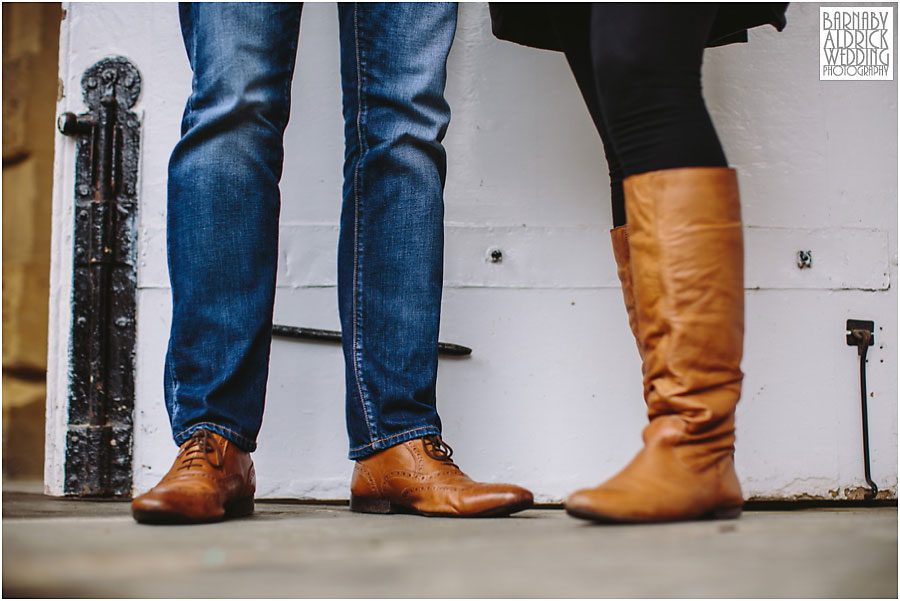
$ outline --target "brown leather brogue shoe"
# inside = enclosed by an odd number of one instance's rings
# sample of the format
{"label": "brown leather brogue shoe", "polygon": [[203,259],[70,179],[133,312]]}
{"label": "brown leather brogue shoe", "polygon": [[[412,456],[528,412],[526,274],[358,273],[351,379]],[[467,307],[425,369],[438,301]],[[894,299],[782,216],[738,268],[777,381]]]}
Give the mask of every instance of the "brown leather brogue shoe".
{"label": "brown leather brogue shoe", "polygon": [[427,516],[464,517],[501,517],[526,509],[533,505],[533,496],[530,491],[514,485],[474,482],[450,458],[453,450],[435,434],[402,443],[357,461],[352,478],[350,510],[359,512],[372,513],[412,512]]}
{"label": "brown leather brogue shoe", "polygon": [[131,506],[134,519],[142,523],[190,523],[211,522],[250,514],[254,511],[255,471],[249,453],[243,451],[223,437],[213,432],[201,429],[194,432],[190,439],[181,445],[180,451],[171,469],[154,488],[133,500]]}

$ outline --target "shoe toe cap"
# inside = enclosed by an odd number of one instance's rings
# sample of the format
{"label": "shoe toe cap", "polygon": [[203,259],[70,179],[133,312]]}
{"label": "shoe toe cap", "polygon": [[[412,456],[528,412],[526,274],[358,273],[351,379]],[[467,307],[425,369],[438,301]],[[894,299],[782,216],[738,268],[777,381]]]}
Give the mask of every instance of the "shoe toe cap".
{"label": "shoe toe cap", "polygon": [[477,497],[478,513],[496,511],[498,515],[511,513],[527,509],[533,505],[533,494],[528,490],[514,485],[502,484],[486,485]]}
{"label": "shoe toe cap", "polygon": [[132,512],[138,511],[147,512],[174,512],[180,509],[179,504],[171,502],[173,497],[155,493],[157,492],[152,490],[151,491],[135,498],[131,503],[131,508]]}
{"label": "shoe toe cap", "polygon": [[220,518],[224,511],[216,495],[211,495],[206,491],[196,491],[162,490],[154,489],[134,499],[131,504],[132,515],[139,522],[155,523],[208,521]]}

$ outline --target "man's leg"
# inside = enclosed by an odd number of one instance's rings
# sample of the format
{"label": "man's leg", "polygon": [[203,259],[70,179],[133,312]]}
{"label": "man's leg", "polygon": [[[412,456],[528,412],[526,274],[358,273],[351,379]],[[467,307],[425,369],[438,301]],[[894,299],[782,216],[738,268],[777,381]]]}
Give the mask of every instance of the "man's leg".
{"label": "man's leg", "polygon": [[443,264],[443,190],[447,162],[442,142],[451,115],[443,94],[446,74],[445,63],[455,31],[456,7],[454,3],[367,4],[341,3],[340,14],[346,148],[344,171],[344,200],[339,247],[339,297],[347,375],[347,424],[353,460],[407,440],[442,431],[435,405],[438,336]]}
{"label": "man's leg", "polygon": [[[347,425],[350,442],[350,458],[358,460],[351,489],[351,509],[385,513],[397,504],[422,513],[448,515],[502,515],[531,506],[531,494],[520,487],[474,483],[449,460],[450,448],[440,441],[441,424],[436,408],[437,345],[442,285],[443,241],[443,191],[447,160],[441,143],[451,115],[443,95],[446,76],[446,61],[455,32],[456,3],[348,3],[339,5],[346,146],[344,199],[339,247],[339,297],[347,380]],[[386,474],[393,471],[415,472],[418,489],[401,477],[392,483]]]}
{"label": "man's leg", "polygon": [[[175,465],[157,488],[135,501],[135,516],[149,522],[170,519],[197,521],[222,517],[236,497],[252,509],[254,480],[250,458],[261,423],[267,375],[274,299],[283,147],[282,138],[289,116],[291,83],[301,12],[301,4],[233,4],[201,3],[179,5],[185,47],[193,70],[192,91],[183,116],[182,137],[173,152],[169,166],[167,232],[169,268],[173,299],[173,315],[165,372],[165,399],[175,441],[182,449]],[[240,474],[240,486],[233,486],[233,472]]]}

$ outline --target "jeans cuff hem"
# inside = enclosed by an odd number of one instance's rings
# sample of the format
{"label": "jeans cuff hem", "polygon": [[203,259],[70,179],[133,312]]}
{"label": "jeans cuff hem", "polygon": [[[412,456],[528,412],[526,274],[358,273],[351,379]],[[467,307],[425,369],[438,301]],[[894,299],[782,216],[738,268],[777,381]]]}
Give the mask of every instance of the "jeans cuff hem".
{"label": "jeans cuff hem", "polygon": [[209,422],[204,422],[191,425],[186,429],[174,435],[174,439],[177,445],[181,446],[196,430],[203,429],[211,431],[222,436],[240,448],[243,452],[255,452],[257,445],[256,441],[241,435],[228,428]]}
{"label": "jeans cuff hem", "polygon": [[428,425],[415,428],[383,438],[359,447],[351,448],[348,454],[348,458],[352,460],[364,458],[377,452],[416,438],[420,438],[429,435],[442,433],[439,428],[432,425]]}

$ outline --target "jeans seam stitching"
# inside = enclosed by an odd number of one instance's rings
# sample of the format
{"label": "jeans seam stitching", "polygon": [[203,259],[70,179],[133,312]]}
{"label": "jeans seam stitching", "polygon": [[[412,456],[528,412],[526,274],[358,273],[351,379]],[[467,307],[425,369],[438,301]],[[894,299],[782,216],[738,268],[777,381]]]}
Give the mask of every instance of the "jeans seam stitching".
{"label": "jeans seam stitching", "polygon": [[415,428],[393,435],[375,440],[368,444],[350,449],[351,452],[355,452],[372,446],[380,442],[382,442],[397,438],[420,430],[433,429],[437,430],[436,426],[430,425],[422,426]]}
{"label": "jeans seam stitching", "polygon": [[360,370],[359,331],[358,274],[359,270],[359,209],[360,205],[359,182],[360,167],[366,153],[365,143],[362,128],[363,101],[362,94],[362,74],[360,44],[358,9],[358,3],[354,3],[354,33],[357,85],[357,138],[359,145],[359,154],[354,172],[354,243],[353,280],[353,323],[352,341],[353,371],[370,440],[376,436],[372,428]]}
{"label": "jeans seam stitching", "polygon": [[[175,368],[174,356],[173,355],[172,360],[168,365],[168,368],[171,373],[172,386],[171,391],[173,407],[171,420],[173,424],[176,422],[180,407],[178,400],[178,393],[179,383]],[[174,351],[169,351],[173,354],[174,355]]]}
{"label": "jeans seam stitching", "polygon": [[209,429],[205,426],[211,426],[223,430],[245,442],[252,447],[253,445],[253,441],[239,433],[227,427],[211,422],[199,422],[201,423],[194,424],[183,430],[175,435],[175,439],[192,431],[203,428],[203,429]]}
{"label": "jeans seam stitching", "polygon": [[292,58],[290,61],[290,73],[289,77],[285,78],[283,93],[283,100],[287,110],[284,118],[284,122],[280,124],[283,138],[283,133],[286,127],[290,117],[291,89],[296,60],[298,42],[299,38],[299,30],[302,14],[302,3],[300,6],[300,14],[298,14],[296,35],[290,36],[291,44],[290,55]]}

